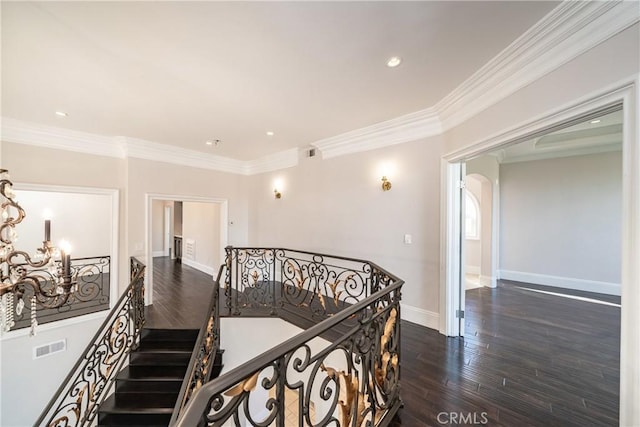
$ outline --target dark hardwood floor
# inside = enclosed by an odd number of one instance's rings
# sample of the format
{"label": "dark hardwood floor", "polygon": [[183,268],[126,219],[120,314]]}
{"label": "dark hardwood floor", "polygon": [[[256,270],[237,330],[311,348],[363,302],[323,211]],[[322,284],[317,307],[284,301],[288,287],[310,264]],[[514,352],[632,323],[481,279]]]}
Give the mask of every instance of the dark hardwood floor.
{"label": "dark hardwood floor", "polygon": [[[434,331],[406,321],[402,321],[402,396],[405,404],[391,426],[487,425],[492,426],[618,426],[619,386],[620,307],[598,304],[522,289],[559,290],[502,281],[497,289],[477,288],[466,292],[466,333],[464,338],[447,338]],[[206,314],[213,282],[211,276],[164,258],[154,258],[154,304],[147,309],[147,325],[151,327],[187,328],[200,327]],[[574,293],[580,296],[619,304],[619,298],[586,293]]]}
{"label": "dark hardwood floor", "polygon": [[200,329],[207,315],[214,283],[212,276],[190,267],[172,260],[168,257],[154,257],[153,262],[153,304],[146,307],[146,326],[150,328],[181,329]]}
{"label": "dark hardwood floor", "polygon": [[[476,423],[497,426],[618,426],[619,382],[620,308],[524,290],[514,285],[537,288],[531,285],[502,282],[497,289],[477,288],[466,292],[466,332],[464,338],[447,338],[434,331],[403,321],[402,340],[402,394],[405,404],[392,426],[445,426],[455,412],[458,421],[462,414]],[[581,294],[580,296],[614,302],[597,294]]]}

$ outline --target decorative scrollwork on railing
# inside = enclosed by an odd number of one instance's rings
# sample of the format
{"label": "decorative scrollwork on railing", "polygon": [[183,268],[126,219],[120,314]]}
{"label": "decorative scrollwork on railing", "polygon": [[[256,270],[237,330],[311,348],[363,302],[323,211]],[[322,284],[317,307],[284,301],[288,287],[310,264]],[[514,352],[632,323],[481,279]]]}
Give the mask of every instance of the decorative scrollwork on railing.
{"label": "decorative scrollwork on railing", "polygon": [[[369,262],[277,249],[273,251],[273,262],[263,264],[269,268],[269,277],[282,281],[281,294],[275,293],[284,303],[307,309],[311,314],[325,316],[324,320],[293,338],[199,388],[180,415],[177,425],[182,427],[198,425],[216,426],[247,425],[258,427],[299,425],[372,426],[388,422],[400,406],[400,290],[403,282]],[[235,265],[225,278],[233,277],[246,254],[264,254],[265,250],[243,252],[239,258],[229,257]],[[335,340],[327,341],[320,337],[333,331]],[[278,263],[282,266],[280,272],[270,270],[270,266]],[[234,288],[227,281],[225,290]],[[295,288],[297,293],[288,291],[289,286]],[[232,312],[238,307],[228,306]],[[233,254],[228,247],[227,255]]]}
{"label": "decorative scrollwork on railing", "polygon": [[97,414],[98,405],[106,398],[113,383],[114,376],[119,372],[132,348],[138,343],[140,331],[144,322],[144,279],[145,265],[132,258],[132,275],[131,283],[110,313],[78,361],[34,425],[45,425],[49,427],[75,427],[92,425]]}
{"label": "decorative scrollwork on railing", "polygon": [[242,249],[228,249],[227,255],[228,263],[227,282],[229,286],[224,290],[227,297],[227,307],[237,316],[242,308],[270,308],[274,315],[275,295],[275,251],[271,249],[254,248]]}
{"label": "decorative scrollwork on railing", "polygon": [[273,316],[285,306],[309,309],[318,320],[334,314],[347,306],[354,304],[372,294],[374,287],[374,270],[371,262],[340,257],[283,249],[255,248],[238,248],[228,247],[227,254],[225,284],[225,304],[230,315],[241,315],[244,309],[268,309]]}
{"label": "decorative scrollwork on railing", "polygon": [[[71,275],[76,283],[74,291],[68,295],[66,302],[62,305],[50,307],[51,299],[45,299],[40,295],[36,295],[36,301],[38,309],[38,323],[42,324],[74,317],[109,309],[110,299],[110,257],[106,256],[96,257],[77,258],[71,260]],[[19,268],[28,268],[28,275],[37,279],[43,289],[50,293],[55,290],[57,281],[55,273],[56,266],[40,268],[32,268],[25,265],[19,265]],[[22,315],[15,316],[15,323],[14,330],[30,326],[29,313],[23,311]],[[27,287],[24,292],[24,299],[30,300],[34,293],[32,289]]]}

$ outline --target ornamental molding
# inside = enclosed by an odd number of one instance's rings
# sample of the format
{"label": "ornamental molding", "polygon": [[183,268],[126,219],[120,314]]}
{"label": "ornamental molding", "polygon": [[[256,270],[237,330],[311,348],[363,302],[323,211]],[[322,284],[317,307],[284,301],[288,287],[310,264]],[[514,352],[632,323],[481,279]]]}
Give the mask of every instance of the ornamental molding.
{"label": "ornamental molding", "polygon": [[[640,21],[640,7],[637,1],[574,1],[566,0],[559,5],[456,88],[432,107],[338,135],[313,142],[310,145],[320,150],[324,159],[387,147],[440,135],[474,116]],[[279,152],[257,159],[245,161],[128,137],[112,137],[36,124],[3,117],[1,132],[2,141],[118,158],[133,157],[243,175],[252,175],[297,166],[301,149],[295,148]]]}

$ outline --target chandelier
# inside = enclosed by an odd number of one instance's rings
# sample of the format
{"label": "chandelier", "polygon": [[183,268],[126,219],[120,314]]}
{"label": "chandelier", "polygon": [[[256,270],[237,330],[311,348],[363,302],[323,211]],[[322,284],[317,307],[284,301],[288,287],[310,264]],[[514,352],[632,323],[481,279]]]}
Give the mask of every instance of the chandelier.
{"label": "chandelier", "polygon": [[[37,248],[33,257],[26,252],[14,249],[18,236],[15,227],[22,222],[26,215],[24,209],[18,204],[7,169],[0,169],[0,191],[2,204],[0,205],[2,220],[0,227],[0,328],[2,332],[7,332],[15,325],[14,314],[21,316],[25,305],[25,296],[33,294],[30,298],[31,326],[30,334],[35,336],[35,329],[37,325],[36,312],[37,305],[47,308],[57,308],[66,303],[75,286],[72,280],[70,254],[69,248],[61,245],[61,250],[53,247],[50,240],[51,230],[51,220],[45,219],[43,247]],[[35,274],[31,274],[32,269],[46,268],[53,279],[48,281]]]}

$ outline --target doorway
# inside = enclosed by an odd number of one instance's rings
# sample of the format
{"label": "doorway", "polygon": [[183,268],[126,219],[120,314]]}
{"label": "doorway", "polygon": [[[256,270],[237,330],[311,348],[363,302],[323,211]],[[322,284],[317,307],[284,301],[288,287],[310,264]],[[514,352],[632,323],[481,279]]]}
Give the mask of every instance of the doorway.
{"label": "doorway", "polygon": [[551,112],[543,117],[443,156],[443,196],[447,203],[443,205],[442,244],[443,250],[442,268],[445,272],[441,285],[441,313],[440,332],[448,336],[459,336],[459,322],[455,310],[459,310],[461,266],[460,261],[460,221],[461,203],[450,202],[461,198],[456,176],[460,179],[461,162],[487,152],[521,141],[534,138],[565,127],[596,118],[613,110],[622,108],[623,114],[622,151],[623,171],[622,210],[621,291],[620,388],[620,413],[621,421],[633,416],[635,400],[639,394],[638,383],[633,381],[640,371],[640,336],[635,332],[639,316],[634,307],[640,300],[640,273],[636,261],[640,255],[640,164],[640,152],[636,111],[636,81],[631,81],[614,89],[594,94],[589,98],[574,105]]}
{"label": "doorway", "polygon": [[[217,269],[224,262],[225,252],[224,248],[228,245],[228,203],[226,199],[185,196],[178,196],[154,194],[146,194],[146,223],[145,232],[147,273],[145,277],[147,290],[145,294],[145,305],[153,304],[153,256],[166,256],[170,252],[173,259],[176,255],[175,238],[178,232],[182,241],[182,255],[181,260],[184,264],[206,273],[214,280]],[[176,223],[178,219],[180,223],[178,228]],[[174,209],[177,205],[181,209]]]}

